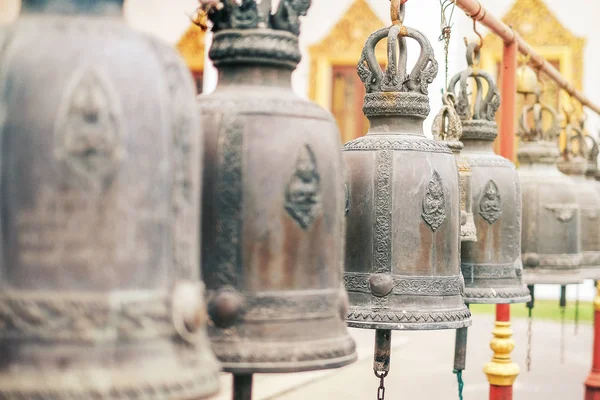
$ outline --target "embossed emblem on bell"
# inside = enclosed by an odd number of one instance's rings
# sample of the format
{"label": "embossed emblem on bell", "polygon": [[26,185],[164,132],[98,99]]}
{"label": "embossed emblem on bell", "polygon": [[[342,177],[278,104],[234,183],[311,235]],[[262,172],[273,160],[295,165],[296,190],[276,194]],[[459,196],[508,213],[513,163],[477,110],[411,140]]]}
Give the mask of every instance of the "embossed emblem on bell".
{"label": "embossed emblem on bell", "polygon": [[432,129],[432,133],[435,139],[439,141],[444,141],[453,152],[455,156],[459,174],[460,200],[460,218],[461,228],[460,233],[461,241],[477,241],[476,231],[472,209],[471,178],[472,175],[470,166],[467,160],[460,155],[463,145],[460,139],[462,135],[462,127],[460,119],[455,109],[455,95],[448,93],[444,93],[443,98],[443,105],[433,121]]}
{"label": "embossed emblem on bell", "polygon": [[41,399],[91,398],[106,399],[144,398],[151,399],[207,398],[219,389],[219,367],[206,336],[207,317],[203,286],[199,278],[199,218],[201,145],[194,99],[194,85],[183,61],[170,46],[130,30],[122,17],[122,1],[23,0],[20,19],[8,28],[5,44],[0,48],[0,109],[7,110],[0,127],[2,133],[3,239],[2,290],[0,294],[0,350],[4,356],[0,368],[0,398]]}
{"label": "embossed emblem on bell", "polygon": [[345,326],[347,296],[342,285],[345,192],[338,129],[332,116],[322,108],[295,95],[291,89],[291,75],[301,58],[298,40],[300,17],[307,13],[311,1],[281,0],[277,8],[267,1],[246,0],[241,2],[221,1],[218,8],[205,1],[214,34],[209,54],[219,72],[219,79],[215,92],[198,97],[198,110],[202,117],[205,148],[205,172],[203,180],[202,243],[202,271],[207,287],[210,319],[209,334],[215,353],[225,370],[239,377],[264,372],[289,372],[341,367],[356,360],[355,345]]}
{"label": "embossed emblem on bell", "polygon": [[541,101],[539,88],[533,103],[525,105],[520,118],[518,132],[520,143],[517,155],[520,164],[518,172],[521,183],[523,204],[522,229],[522,245],[523,279],[528,285],[541,284],[559,284],[580,283],[579,271],[581,262],[580,227],[580,213],[577,201],[575,183],[556,168],[560,154],[557,141],[561,130],[557,113],[552,107]]}
{"label": "embossed emblem on bell", "polygon": [[[592,138],[587,139],[582,129],[583,125],[577,127],[577,122],[573,120],[572,114],[568,114],[566,121],[565,133],[567,138],[567,145],[563,153],[563,157],[558,163],[559,170],[569,176],[574,184],[574,191],[580,215],[580,232],[579,236],[581,255],[581,279],[600,279],[600,195],[595,182],[585,179],[588,172],[588,160],[595,147],[587,145]],[[591,168],[595,169],[592,162]]]}
{"label": "embossed emblem on bell", "polygon": [[[437,63],[430,43],[421,32],[396,22],[391,27],[380,29],[368,37],[358,64],[358,73],[366,88],[363,111],[371,123],[366,136],[347,142],[343,148],[349,187],[349,203],[344,280],[350,304],[346,322],[352,327],[375,329],[389,341],[389,330],[455,329],[471,325],[470,312],[464,303],[462,295],[464,286],[459,267],[460,227],[460,207],[458,173],[454,156],[446,143],[425,138],[422,125],[429,112],[428,86],[437,74]],[[421,52],[412,70],[407,72],[405,42],[408,38],[420,44]],[[383,72],[375,57],[375,46],[385,39],[388,47],[388,66]]]}
{"label": "embossed emblem on bell", "polygon": [[[529,300],[529,291],[522,281],[522,266],[520,254],[521,240],[521,198],[519,181],[515,167],[510,161],[493,153],[492,144],[498,133],[495,114],[500,104],[500,98],[495,82],[489,74],[477,67],[478,57],[478,44],[471,43],[467,45],[467,56],[468,68],[452,77],[447,91],[456,95],[456,110],[462,122],[462,140],[464,147],[460,154],[469,162],[472,173],[471,182],[473,211],[477,237],[477,241],[461,243],[461,267],[465,282],[465,303],[487,303],[496,304],[525,302]],[[468,93],[473,90],[473,97]]]}

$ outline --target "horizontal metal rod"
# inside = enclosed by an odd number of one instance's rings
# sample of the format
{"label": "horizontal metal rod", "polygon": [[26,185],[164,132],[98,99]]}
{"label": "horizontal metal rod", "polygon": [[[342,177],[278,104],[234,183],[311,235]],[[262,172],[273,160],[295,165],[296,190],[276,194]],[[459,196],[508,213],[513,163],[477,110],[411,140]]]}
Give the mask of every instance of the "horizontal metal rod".
{"label": "horizontal metal rod", "polygon": [[478,0],[453,0],[455,4],[465,12],[470,17],[475,19],[501,38],[506,43],[516,42],[518,47],[519,52],[529,57],[529,63],[533,68],[538,69],[574,98],[578,100],[582,105],[590,109],[600,115],[600,108],[589,100],[561,75],[559,71],[540,55],[522,38],[510,27],[505,24],[499,19],[485,9]]}

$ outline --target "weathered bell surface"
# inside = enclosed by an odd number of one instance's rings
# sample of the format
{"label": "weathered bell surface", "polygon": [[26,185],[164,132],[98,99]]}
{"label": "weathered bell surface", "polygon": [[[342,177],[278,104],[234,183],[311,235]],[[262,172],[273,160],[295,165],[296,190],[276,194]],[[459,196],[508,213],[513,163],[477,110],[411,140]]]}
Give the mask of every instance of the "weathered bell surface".
{"label": "weathered bell surface", "polygon": [[[495,83],[489,74],[473,66],[475,44],[469,44],[467,51],[469,68],[453,77],[450,82],[448,91],[454,94],[457,89],[456,110],[461,119],[463,131],[462,138],[464,146],[461,155],[468,160],[472,170],[472,199],[477,238],[477,242],[463,242],[461,250],[461,267],[465,282],[465,303],[507,303],[524,302],[529,300],[529,291],[522,281],[522,266],[520,258],[521,232],[521,199],[519,182],[514,165],[508,160],[493,153],[492,144],[497,135],[497,127],[494,117],[500,103],[500,97]],[[472,106],[467,89],[469,79],[474,81],[475,100]]]}
{"label": "weathered bell surface", "polygon": [[566,132],[567,142],[565,153],[566,157],[558,162],[558,168],[572,179],[574,192],[580,215],[580,232],[579,236],[581,255],[581,279],[600,279],[600,196],[595,182],[586,179],[586,174],[588,170],[588,161],[589,153],[594,149],[587,146],[584,132],[577,126],[572,125],[571,121],[567,120]]}
{"label": "weathered bell surface", "polygon": [[533,69],[527,65],[521,65],[517,70],[516,78],[517,82],[517,93],[524,94],[535,94],[539,87],[537,75]]}
{"label": "weathered bell surface", "polygon": [[348,334],[344,321],[347,308],[347,296],[341,282],[344,238],[344,184],[338,131],[332,116],[320,107],[295,95],[291,89],[291,75],[301,58],[298,42],[299,17],[306,14],[309,2],[282,0],[277,9],[271,10],[271,2],[248,0],[240,4],[230,1],[220,3],[222,7],[212,9],[209,16],[213,23],[214,40],[209,54],[219,71],[219,81],[215,93],[197,98],[205,133],[202,265],[203,275],[208,289],[210,324],[209,333],[215,353],[227,371],[237,374],[261,372],[287,372],[340,367],[356,360],[355,343]]}
{"label": "weathered bell surface", "polygon": [[0,59],[0,130],[2,134],[2,206],[3,240],[2,289],[0,293],[0,399],[123,399],[127,398],[184,399],[207,397],[218,389],[218,367],[205,332],[206,315],[198,262],[199,143],[194,105],[194,87],[184,63],[169,46],[130,30],[121,17],[121,1],[23,0],[21,18],[3,31]]}
{"label": "weathered bell surface", "polygon": [[[347,318],[348,325],[353,327],[388,330],[413,330],[459,328],[470,325],[470,314],[462,298],[464,285],[459,266],[460,214],[458,172],[453,154],[446,144],[426,138],[421,125],[429,112],[428,86],[437,74],[437,66],[430,43],[422,33],[412,28],[396,25],[378,30],[368,38],[358,65],[358,73],[366,88],[363,110],[371,123],[367,135],[345,144],[343,155],[347,169],[349,190],[345,271],[344,282],[349,294],[350,306]],[[421,46],[421,53],[410,74],[406,74],[406,37],[415,40]],[[388,68],[382,71],[375,57],[375,46],[384,38],[388,43]]]}
{"label": "weathered bell surface", "polygon": [[448,146],[453,152],[455,156],[459,174],[460,204],[460,221],[461,227],[460,234],[461,242],[466,241],[476,241],[477,239],[473,213],[472,214],[471,169],[468,161],[460,155],[463,145],[460,139],[462,135],[462,127],[460,119],[455,109],[455,96],[450,93],[444,93],[443,98],[443,106],[435,118],[432,127],[432,132],[435,139],[439,141],[445,141]]}
{"label": "weathered bell surface", "polygon": [[[521,183],[523,204],[521,253],[523,265],[523,279],[528,285],[541,284],[558,284],[563,285],[580,282],[581,247],[580,242],[580,213],[577,201],[575,183],[556,168],[560,156],[557,141],[561,130],[556,110],[540,101],[538,92],[535,103],[524,106],[520,121],[518,134],[521,139],[518,152],[519,168],[518,172]],[[544,127],[544,120],[548,125]]]}

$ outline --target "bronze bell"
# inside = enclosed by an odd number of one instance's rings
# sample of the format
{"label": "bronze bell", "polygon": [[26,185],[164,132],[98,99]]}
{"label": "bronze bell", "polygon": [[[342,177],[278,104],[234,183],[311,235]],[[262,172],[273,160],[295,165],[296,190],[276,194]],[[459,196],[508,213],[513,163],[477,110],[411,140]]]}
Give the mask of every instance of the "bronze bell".
{"label": "bronze bell", "polygon": [[[456,110],[461,119],[463,130],[462,139],[464,146],[461,154],[470,164],[472,171],[472,194],[477,242],[463,242],[461,250],[461,267],[465,282],[465,303],[510,303],[525,302],[529,300],[529,291],[522,281],[522,266],[520,256],[521,234],[521,199],[519,182],[514,165],[507,159],[493,153],[492,144],[497,135],[497,125],[494,120],[495,114],[500,104],[500,98],[495,82],[489,74],[473,65],[477,57],[477,45],[471,42],[467,49],[468,68],[451,79],[448,90],[451,94],[458,90],[456,105]],[[473,103],[466,89],[470,78],[474,83],[475,99]]]}
{"label": "bronze bell", "polygon": [[580,230],[579,236],[581,256],[581,274],[579,282],[583,279],[600,279],[600,197],[595,182],[587,180],[585,176],[588,169],[588,161],[589,154],[593,148],[588,148],[584,132],[580,127],[575,125],[569,115],[565,131],[568,142],[564,153],[565,157],[558,162],[558,169],[569,176],[574,183],[573,187],[576,201],[579,209],[580,220],[579,224]]}
{"label": "bronze bell", "polygon": [[455,109],[455,103],[456,99],[454,95],[450,93],[444,93],[443,98],[443,106],[433,121],[432,129],[432,133],[435,139],[439,141],[444,141],[453,152],[455,156],[459,174],[460,204],[460,221],[461,225],[460,236],[461,242],[477,240],[476,230],[472,208],[472,201],[471,180],[472,175],[470,165],[468,161],[459,154],[464,146],[460,140],[462,135],[462,127],[460,119]]}
{"label": "bronze bell", "polygon": [[219,72],[219,81],[215,93],[198,97],[198,110],[202,117],[205,134],[205,163],[202,234],[202,271],[208,290],[210,323],[209,334],[215,353],[226,371],[239,375],[261,372],[288,372],[341,367],[356,360],[355,345],[348,333],[344,321],[347,308],[347,296],[341,282],[343,257],[344,219],[344,185],[338,129],[331,114],[294,94],[291,88],[291,75],[301,58],[298,41],[300,26],[298,17],[305,15],[311,2],[282,1],[271,11],[271,1],[244,0],[243,2],[223,1],[220,8],[212,8],[209,12],[214,38],[209,54]]}
{"label": "bronze bell", "polygon": [[[429,112],[428,86],[437,75],[437,66],[430,43],[422,33],[412,28],[396,23],[390,27],[378,30],[367,39],[358,66],[358,73],[366,88],[363,111],[371,123],[367,135],[344,144],[343,154],[347,169],[349,189],[349,204],[344,281],[351,302],[346,322],[352,327],[386,330],[456,329],[470,325],[470,314],[462,298],[464,285],[459,266],[460,214],[458,172],[452,152],[446,144],[424,137],[422,125]],[[406,37],[420,44],[421,54],[409,75],[406,70]],[[374,53],[377,44],[387,38],[388,65],[385,71],[380,68]]]}
{"label": "bronze bell", "polygon": [[207,397],[218,389],[218,367],[205,334],[206,314],[198,266],[199,162],[201,157],[194,106],[194,87],[186,67],[170,46],[130,30],[121,16],[122,1],[24,0],[19,20],[3,30],[0,51],[0,129],[2,133],[2,205],[3,241],[2,288],[0,292],[0,398],[39,399],[124,399],[128,398],[183,399]]}
{"label": "bronze bell", "polygon": [[[528,285],[541,284],[558,284],[562,285],[580,282],[579,274],[581,259],[580,230],[580,212],[577,202],[575,184],[557,168],[557,162],[560,155],[557,142],[561,130],[557,113],[553,108],[540,100],[540,93],[536,92],[535,103],[524,106],[520,121],[518,133],[521,139],[518,153],[519,167],[519,176],[522,185],[523,209],[522,257],[524,269],[523,279]],[[548,127],[544,127],[543,115],[547,115]]]}

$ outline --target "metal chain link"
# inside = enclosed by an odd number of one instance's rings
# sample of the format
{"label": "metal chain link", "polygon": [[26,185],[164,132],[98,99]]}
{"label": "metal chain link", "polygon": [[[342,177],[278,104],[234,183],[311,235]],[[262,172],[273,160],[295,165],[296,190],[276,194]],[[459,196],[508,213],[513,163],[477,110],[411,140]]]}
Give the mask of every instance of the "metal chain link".
{"label": "metal chain link", "polygon": [[527,371],[530,372],[531,370],[531,360],[532,338],[532,308],[529,308],[528,320],[527,335],[527,348],[526,361]]}
{"label": "metal chain link", "polygon": [[377,392],[377,400],[384,400],[385,394],[384,378],[388,375],[388,371],[378,372],[380,371],[374,371],[376,377],[380,379],[380,383]]}
{"label": "metal chain link", "polygon": [[[454,11],[456,5],[453,0],[440,0],[441,15],[441,19],[440,23],[441,33],[437,41],[444,41],[445,69],[445,85],[442,91],[442,93],[446,90],[448,85],[449,63],[449,47],[451,34],[452,20],[453,15]],[[451,6],[449,15],[447,15],[447,9]]]}

